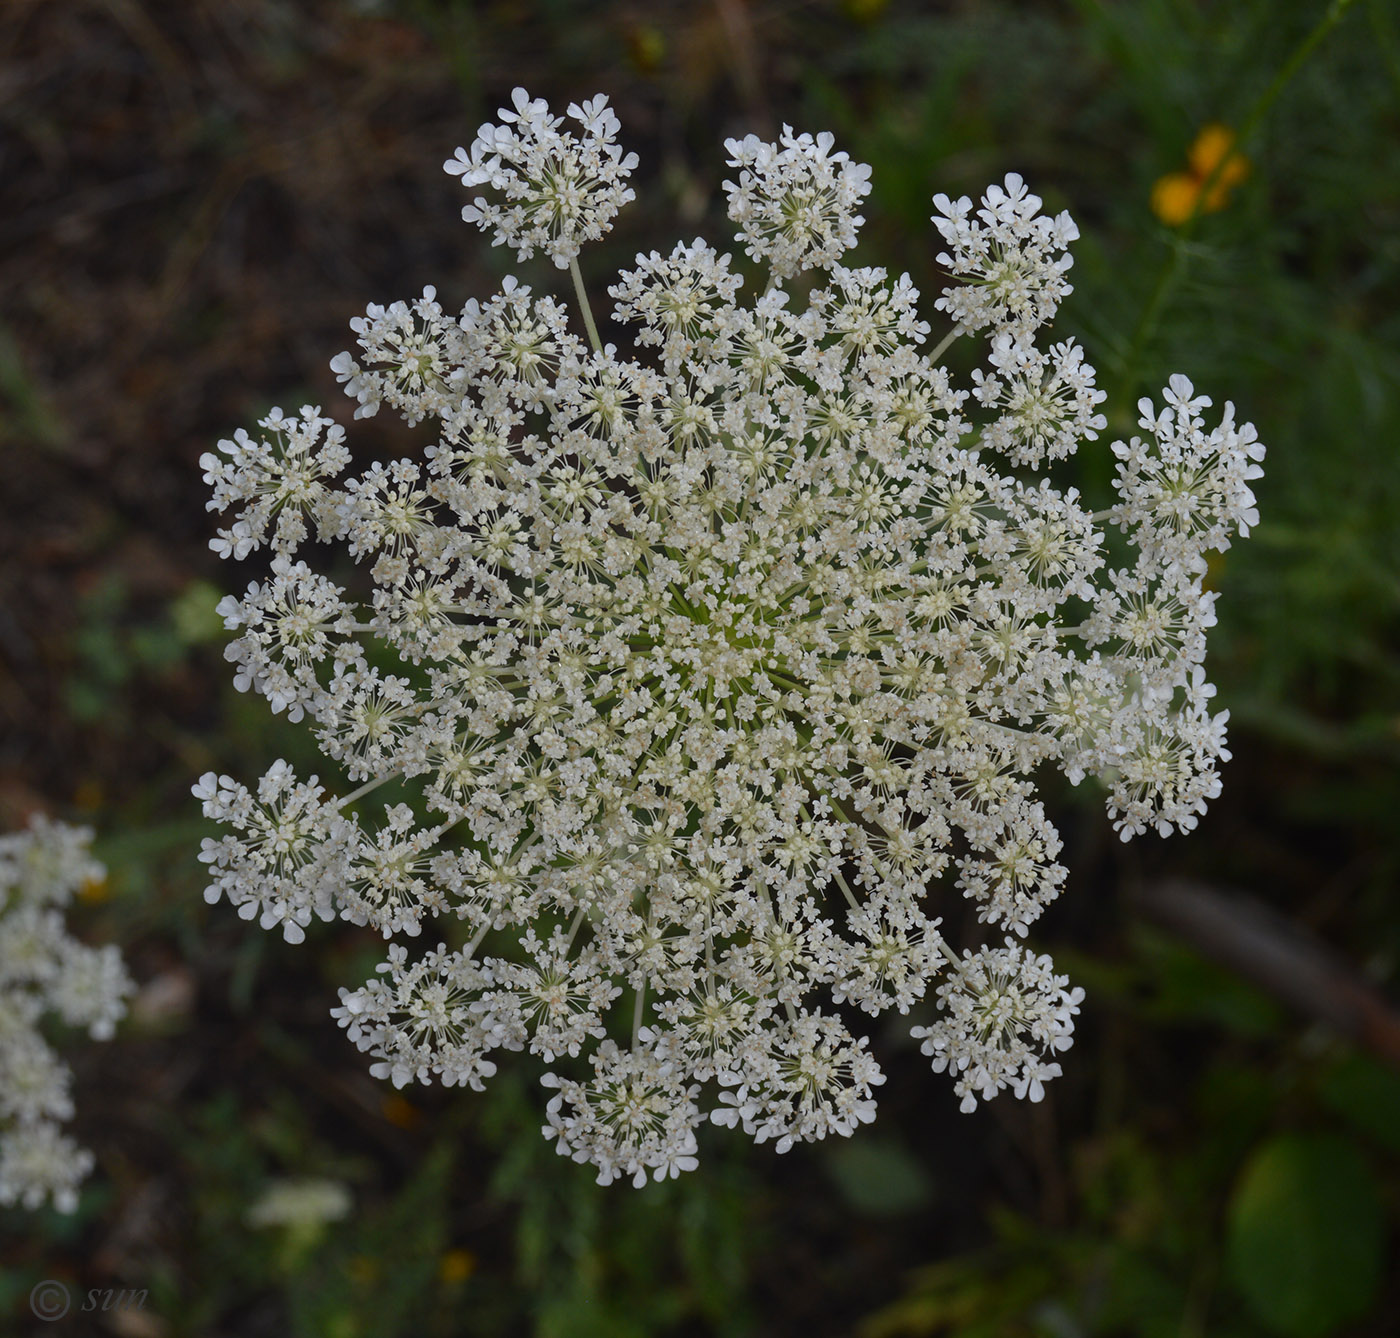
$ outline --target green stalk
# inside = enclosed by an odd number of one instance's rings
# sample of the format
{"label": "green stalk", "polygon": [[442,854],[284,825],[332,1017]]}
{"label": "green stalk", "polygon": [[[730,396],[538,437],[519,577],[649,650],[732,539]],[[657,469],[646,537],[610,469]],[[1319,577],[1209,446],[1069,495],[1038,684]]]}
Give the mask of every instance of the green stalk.
{"label": "green stalk", "polygon": [[1318,46],[1344,16],[1355,0],[1333,0],[1322,18],[1298,45],[1250,109],[1230,150],[1220,158],[1198,190],[1191,213],[1182,225],[1134,332],[1127,357],[1120,392],[1121,400],[1131,401],[1135,387],[1136,369],[1142,353],[1155,330],[1174,290],[1184,275],[1188,254],[1187,245],[1198,227],[1204,206],[1226,165],[1240,155],[1281,93]]}
{"label": "green stalk", "polygon": [[579,266],[576,257],[570,261],[570,269],[587,334],[594,352],[601,353],[603,347],[595,323]]}

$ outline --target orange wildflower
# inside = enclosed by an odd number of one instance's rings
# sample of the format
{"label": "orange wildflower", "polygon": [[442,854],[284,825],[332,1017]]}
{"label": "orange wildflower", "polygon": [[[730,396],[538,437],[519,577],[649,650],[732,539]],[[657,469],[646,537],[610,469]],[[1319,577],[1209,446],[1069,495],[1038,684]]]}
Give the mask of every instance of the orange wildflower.
{"label": "orange wildflower", "polygon": [[107,878],[105,874],[100,877],[87,877],[77,890],[78,898],[84,902],[95,903],[104,901],[110,898],[110,890]]}
{"label": "orange wildflower", "polygon": [[396,1093],[390,1093],[384,1097],[381,1106],[381,1113],[384,1119],[404,1129],[412,1129],[420,1122],[422,1113],[418,1108]]}
{"label": "orange wildflower", "polygon": [[439,1262],[439,1278],[442,1283],[450,1286],[459,1285],[472,1275],[476,1268],[476,1256],[469,1250],[462,1248],[452,1248],[443,1254]]}
{"label": "orange wildflower", "polygon": [[1188,170],[1169,173],[1158,179],[1153,188],[1151,202],[1152,211],[1168,226],[1180,226],[1197,213],[1217,211],[1227,205],[1230,190],[1249,174],[1249,161],[1234,148],[1236,135],[1229,127],[1212,122],[1201,129],[1188,151]]}

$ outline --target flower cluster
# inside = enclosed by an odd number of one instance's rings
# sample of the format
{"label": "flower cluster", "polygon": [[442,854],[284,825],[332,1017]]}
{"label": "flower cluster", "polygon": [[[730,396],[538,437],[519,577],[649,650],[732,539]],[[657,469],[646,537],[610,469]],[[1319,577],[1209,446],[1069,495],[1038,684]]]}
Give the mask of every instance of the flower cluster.
{"label": "flower cluster", "polygon": [[469,152],[460,148],[443,166],[466,186],[488,185],[504,197],[504,206],[480,196],[463,209],[463,219],[495,234],[495,243],[514,247],[521,262],[541,249],[562,269],[577,256],[581,243],[602,237],[620,208],[635,197],[625,182],[637,164],[636,154],[623,154],[615,141],[620,125],[603,94],[568,108],[568,115],[582,127],[582,135],[560,130],[565,119],[552,115],[544,99],[531,100],[524,89],[514,90],[512,110],[500,110],[501,124],[483,124]]}
{"label": "flower cluster", "polygon": [[964,1113],[976,1109],[978,1095],[987,1100],[1009,1085],[1018,1098],[1043,1099],[1043,1081],[1061,1074],[1059,1063],[1046,1063],[1043,1057],[1071,1047],[1074,1017],[1083,998],[1083,989],[1067,990],[1068,978],[1055,976],[1049,956],[1036,957],[1011,941],[1003,948],[964,953],[961,961],[953,964],[937,993],[945,1011],[932,1026],[911,1028],[912,1037],[923,1040],[922,1053],[933,1057],[933,1071],[952,1070]]}
{"label": "flower cluster", "polygon": [[[1102,782],[1120,834],[1191,828],[1217,787],[1226,716],[1211,714],[1202,661],[1214,610],[1203,558],[1257,521],[1249,486],[1262,453],[1250,428],[1204,422],[1205,399],[1174,377],[1161,412],[1144,400],[1141,437],[1117,445],[1119,503],[1099,513],[1039,471],[1100,436],[1104,394],[1078,345],[1039,337],[1066,293],[1074,226],[1009,177],[980,203],[936,197],[951,283],[935,303],[951,327],[934,350],[909,277],[840,263],[856,237],[869,172],[819,137],[785,133],[780,145],[732,141],[729,213],[750,256],[766,269],[752,298],[732,258],[700,239],[638,257],[608,291],[633,350],[601,343],[574,264],[585,341],[562,304],[517,282],[449,317],[430,288],[418,302],[371,307],[333,367],[363,416],[385,405],[432,428],[426,450],[348,478],[340,429],[309,406],[203,458],[216,509],[234,514],[212,546],[228,558],[269,549],[266,574],[222,603],[238,685],[310,724],[325,755],[356,788],[336,795],[279,761],[254,789],[212,773],[195,790],[227,834],[205,842],[210,896],[298,941],[313,917],[372,927],[393,942],[375,980],[343,995],[336,1017],[384,1078],[482,1086],[503,1051],[531,1051],[550,1065],[545,1134],[606,1181],[674,1175],[694,1166],[704,1118],[785,1149],[869,1122],[883,1074],[849,1019],[932,1006],[934,1021],[913,1031],[970,1108],[1005,1089],[1037,1101],[1070,1040],[1082,993],[1019,942],[1065,882],[1058,837],[1032,782],[1047,767]],[[447,166],[505,197],[467,212],[499,241],[571,264],[578,242],[606,232],[630,169],[601,100],[573,110],[581,135],[518,90],[512,111]],[[358,595],[312,567],[301,545],[311,531],[359,564]],[[986,365],[962,385],[941,357],[957,336],[985,340]],[[960,891],[970,914],[945,929],[939,887]],[[989,946],[955,949],[977,921],[995,931]],[[429,929],[436,947],[411,956],[403,941]]]}
{"label": "flower cluster", "polygon": [[806,269],[831,267],[853,246],[863,218],[853,211],[869,190],[870,166],[852,162],[846,152],[831,153],[835,138],[829,133],[796,135],[785,125],[779,145],[768,144],[754,135],[726,142],[730,165],[741,169],[739,183],[725,182],[730,215],[751,258],[768,262],[771,273],[784,280]]}
{"label": "flower cluster", "polygon": [[59,1123],[73,1117],[72,1074],[42,1034],[41,1025],[47,1013],[69,1026],[86,1028],[93,1039],[110,1039],[133,986],[114,946],[90,947],[68,936],[61,909],[85,883],[100,881],[105,871],[89,856],[90,831],[36,819],[27,830],[0,837],[0,1204],[37,1208],[49,1197],[60,1211],[73,1212],[77,1203],[77,1187],[93,1167],[93,1156],[60,1131]]}

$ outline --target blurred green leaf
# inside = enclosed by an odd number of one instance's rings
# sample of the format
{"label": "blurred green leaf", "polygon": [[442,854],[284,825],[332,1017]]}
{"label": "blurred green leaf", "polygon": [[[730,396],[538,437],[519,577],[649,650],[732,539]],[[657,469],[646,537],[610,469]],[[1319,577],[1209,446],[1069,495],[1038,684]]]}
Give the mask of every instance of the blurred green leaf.
{"label": "blurred green leaf", "polygon": [[1319,1094],[1325,1104],[1343,1119],[1366,1133],[1391,1152],[1400,1153],[1400,1074],[1363,1055],[1355,1054],[1342,1059],[1325,1074],[1319,1083]]}
{"label": "blurred green leaf", "polygon": [[844,1140],[832,1146],[826,1157],[827,1171],[847,1201],[856,1210],[873,1216],[896,1215],[917,1209],[930,1201],[932,1185],[924,1168],[904,1147],[892,1141],[868,1136]]}
{"label": "blurred green leaf", "polygon": [[1164,933],[1140,926],[1133,933],[1134,945],[1146,968],[1148,994],[1142,1010],[1145,1017],[1161,1021],[1205,1021],[1244,1036],[1264,1036],[1278,1031],[1283,1021],[1283,1011],[1271,998],[1233,973],[1209,961]]}
{"label": "blurred green leaf", "polygon": [[1247,1164],[1228,1209],[1229,1264],[1234,1283],[1260,1320],[1283,1338],[1322,1338],[1368,1310],[1380,1280],[1384,1227],[1382,1207],[1368,1161],[1345,1141],[1334,1136],[1283,1135],[1261,1146]]}
{"label": "blurred green leaf", "polygon": [[194,580],[188,584],[170,604],[170,618],[176,636],[184,645],[195,645],[219,640],[224,634],[223,618],[216,612],[216,607],[225,592],[208,581]]}

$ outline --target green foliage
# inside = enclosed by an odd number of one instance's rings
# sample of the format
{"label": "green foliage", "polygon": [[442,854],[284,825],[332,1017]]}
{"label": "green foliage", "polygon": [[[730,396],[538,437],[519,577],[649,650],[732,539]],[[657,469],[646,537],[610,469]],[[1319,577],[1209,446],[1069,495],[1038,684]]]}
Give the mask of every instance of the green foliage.
{"label": "green foliage", "polygon": [[[1400,1117],[1400,1075],[1355,1053],[1327,1054],[1301,1068],[1286,1065],[1271,1071],[1217,1042],[1217,1055],[1199,1070],[1189,1090],[1142,1095],[1121,1118],[1068,1148],[1072,1211],[1068,1227],[1002,1208],[988,1213],[995,1240],[980,1251],[959,1254],[916,1272],[904,1296],[873,1310],[861,1338],[937,1335],[949,1338],[1268,1338],[1321,1338],[1376,1307],[1387,1226],[1381,1186],[1393,1178]],[[1076,977],[1090,981],[1096,1008],[1110,1018],[1123,1009],[1132,1036],[1233,1034],[1235,1047],[1257,1045],[1280,1029],[1279,1011],[1253,990],[1157,933],[1140,932],[1124,961],[1094,970],[1086,958],[1064,961]],[[1350,1128],[1368,1133],[1381,1158],[1369,1157],[1350,1142]],[[1155,1135],[1170,1104],[1177,1105],[1169,1142]],[[1275,1133],[1281,1122],[1326,1129],[1320,1133]]]}
{"label": "green foliage", "polygon": [[752,1333],[753,1317],[744,1296],[747,1250],[758,1244],[751,1216],[756,1205],[746,1178],[750,1168],[719,1140],[703,1150],[710,1173],[632,1190],[622,1185],[600,1190],[593,1171],[561,1159],[540,1135],[539,1090],[529,1090],[517,1072],[499,1074],[493,1100],[481,1109],[482,1133],[495,1157],[489,1185],[494,1199],[515,1205],[513,1288],[525,1288],[536,1338],[641,1338],[701,1319],[706,1332],[729,1338]]}
{"label": "green foliage", "polygon": [[901,1144],[877,1133],[836,1142],[825,1155],[826,1171],[846,1200],[856,1212],[878,1217],[904,1215],[926,1206],[932,1197],[930,1177],[922,1164]]}
{"label": "green foliage", "polygon": [[114,715],[126,715],[125,691],[136,677],[146,672],[158,677],[181,659],[186,645],[175,626],[166,621],[131,624],[128,593],[119,575],[106,576],[82,600],[79,629],[73,643],[75,664],[67,686],[69,715],[76,721],[90,724],[104,718],[115,727]]}
{"label": "green foliage", "polygon": [[1371,1167],[1353,1146],[1334,1136],[1285,1135],[1267,1142],[1251,1156],[1232,1199],[1229,1212],[1229,1253],[1232,1276],[1255,1312],[1271,1329],[1287,1338],[1320,1338],[1364,1314],[1373,1302],[1380,1279],[1384,1232],[1382,1208]]}
{"label": "green foliage", "polygon": [[1353,1054],[1342,1058],[1321,1077],[1318,1092],[1323,1102],[1338,1118],[1366,1134],[1378,1147],[1392,1154],[1400,1155],[1400,1074],[1365,1056]]}
{"label": "green foliage", "polygon": [[1160,932],[1141,927],[1134,935],[1146,996],[1140,1005],[1139,1014],[1144,1020],[1170,1023],[1188,1021],[1207,1023],[1226,1032],[1244,1036],[1266,1036],[1280,1030],[1284,1013],[1278,1004],[1260,990]]}

